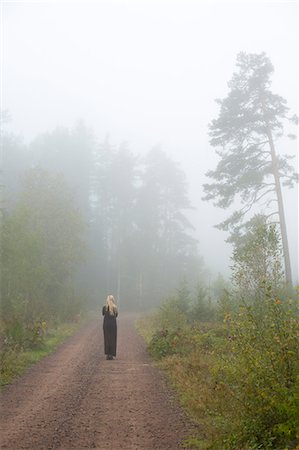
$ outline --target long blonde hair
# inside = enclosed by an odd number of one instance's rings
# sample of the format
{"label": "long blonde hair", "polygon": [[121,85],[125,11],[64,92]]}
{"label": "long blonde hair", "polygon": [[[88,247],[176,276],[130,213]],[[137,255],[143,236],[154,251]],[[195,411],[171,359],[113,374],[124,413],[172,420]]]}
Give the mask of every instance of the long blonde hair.
{"label": "long blonde hair", "polygon": [[110,315],[115,315],[117,311],[117,306],[114,299],[113,295],[108,295],[106,301],[106,307]]}

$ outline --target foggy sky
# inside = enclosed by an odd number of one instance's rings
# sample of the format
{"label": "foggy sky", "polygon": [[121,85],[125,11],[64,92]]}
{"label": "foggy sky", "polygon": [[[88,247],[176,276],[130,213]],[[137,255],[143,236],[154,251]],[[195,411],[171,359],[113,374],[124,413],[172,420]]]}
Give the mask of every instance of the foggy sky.
{"label": "foggy sky", "polygon": [[[298,43],[297,37],[298,17],[296,2],[234,1],[142,0],[70,1],[28,2],[2,1],[3,43],[1,108],[8,110],[13,119],[8,128],[23,136],[27,143],[40,132],[49,131],[59,125],[71,127],[80,117],[93,129],[100,142],[109,132],[111,142],[117,145],[126,140],[134,153],[144,154],[157,144],[174,159],[180,162],[188,178],[190,198],[196,209],[190,217],[196,228],[200,252],[211,269],[227,274],[231,249],[225,242],[225,233],[213,228],[215,224],[227,217],[230,211],[223,211],[202,200],[202,184],[208,181],[204,174],[217,165],[215,151],[209,144],[208,123],[219,114],[215,99],[225,97],[228,91],[227,84],[235,68],[236,56],[239,51],[258,53],[265,51],[275,67],[272,90],[286,99],[293,114],[297,111]],[[284,194],[294,279],[298,271],[298,229],[297,190]],[[294,154],[297,144],[283,140],[277,150]]]}

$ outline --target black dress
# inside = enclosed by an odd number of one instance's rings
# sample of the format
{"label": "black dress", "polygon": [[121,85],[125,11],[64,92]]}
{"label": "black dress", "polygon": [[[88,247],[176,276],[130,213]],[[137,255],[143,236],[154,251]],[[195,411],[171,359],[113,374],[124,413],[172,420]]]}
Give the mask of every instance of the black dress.
{"label": "black dress", "polygon": [[117,310],[111,315],[106,306],[103,306],[102,310],[102,314],[104,317],[103,323],[104,341],[104,349],[105,355],[116,356],[117,333],[117,325],[116,318],[118,314]]}

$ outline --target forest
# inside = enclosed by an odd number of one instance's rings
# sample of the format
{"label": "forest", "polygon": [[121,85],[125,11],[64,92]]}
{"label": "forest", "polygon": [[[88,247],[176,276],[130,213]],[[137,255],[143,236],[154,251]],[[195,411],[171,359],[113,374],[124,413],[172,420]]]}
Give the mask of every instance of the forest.
{"label": "forest", "polygon": [[218,226],[219,232],[226,231],[233,250],[231,257],[232,274],[229,280],[220,274],[211,281],[188,213],[193,207],[188,194],[188,180],[180,164],[157,144],[141,156],[133,153],[128,142],[114,146],[112,135],[99,142],[93,129],[82,119],[71,127],[61,126],[37,135],[28,144],[6,128],[12,119],[9,111],[3,111],[1,118],[1,144],[3,155],[1,187],[1,355],[4,375],[15,361],[12,355],[42,346],[48,332],[60,324],[79,321],[90,311],[98,313],[107,295],[114,293],[121,311],[135,311],[148,315],[137,323],[145,338],[150,353],[168,373],[193,417],[205,424],[206,437],[190,439],[186,446],[204,449],[298,449],[299,373],[298,295],[292,273],[282,190],[294,187],[299,180],[290,156],[278,153],[277,146],[282,138],[296,138],[288,129],[299,122],[297,117],[290,112],[285,99],[271,90],[272,64],[266,53],[255,54],[242,52],[237,55],[235,71],[229,82],[227,97],[217,101],[220,113],[209,125],[210,146],[217,152],[218,164],[207,173],[208,182],[203,184],[203,199],[230,213]]}
{"label": "forest", "polygon": [[[280,118],[285,118],[286,102],[269,91],[269,78],[273,69],[266,55],[247,55],[242,53],[237,56],[238,70],[231,79],[229,96],[220,101],[220,114],[210,125],[211,145],[224,147],[218,151],[221,158],[216,169],[207,174],[215,182],[205,185],[206,200],[214,199],[218,205],[227,208],[236,195],[240,195],[244,206],[217,227],[231,231],[229,241],[233,242],[232,273],[229,282],[219,276],[212,286],[201,281],[194,291],[185,282],[177,288],[151,317],[139,322],[140,329],[148,344],[149,351],[167,373],[181,396],[181,400],[191,415],[204,426],[204,433],[186,441],[187,448],[214,449],[249,449],[297,449],[299,444],[299,333],[299,312],[298,291],[292,282],[284,224],[282,198],[279,193],[281,179],[286,178],[284,185],[292,186],[298,177],[286,160],[276,158],[274,139],[284,130]],[[251,218],[244,219],[258,199],[267,206],[267,213],[254,213]],[[277,210],[271,210],[274,195]],[[273,222],[273,216],[280,219]]]}

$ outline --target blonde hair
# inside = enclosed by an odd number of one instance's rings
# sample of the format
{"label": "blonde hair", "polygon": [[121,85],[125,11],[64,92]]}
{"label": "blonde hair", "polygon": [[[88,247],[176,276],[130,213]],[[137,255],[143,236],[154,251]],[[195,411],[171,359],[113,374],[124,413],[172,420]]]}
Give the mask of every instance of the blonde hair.
{"label": "blonde hair", "polygon": [[110,315],[114,315],[117,311],[117,306],[114,299],[113,295],[108,295],[106,301],[106,307]]}

